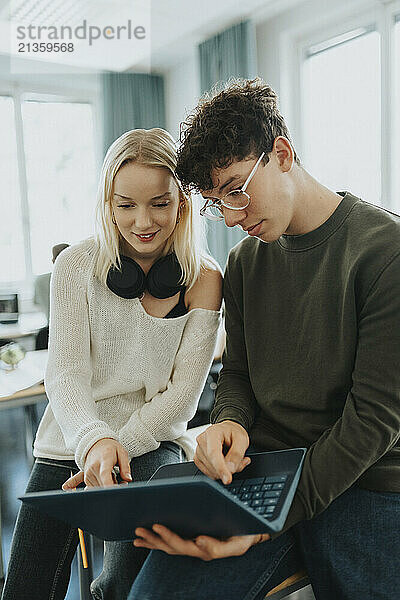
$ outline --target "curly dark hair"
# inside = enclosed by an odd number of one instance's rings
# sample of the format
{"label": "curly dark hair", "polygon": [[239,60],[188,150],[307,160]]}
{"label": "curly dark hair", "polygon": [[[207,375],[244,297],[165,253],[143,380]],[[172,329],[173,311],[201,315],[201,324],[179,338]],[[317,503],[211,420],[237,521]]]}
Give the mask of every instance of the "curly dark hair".
{"label": "curly dark hair", "polygon": [[[275,138],[282,135],[290,141],[288,129],[277,107],[277,95],[261,78],[249,79],[231,79],[221,88],[218,84],[208,93],[203,96],[196,108],[181,125],[180,141],[181,145],[178,151],[178,159],[176,173],[186,192],[208,190],[213,188],[211,173],[214,168],[226,168],[235,160],[239,161],[249,156],[257,157],[265,150],[264,163],[268,162]],[[298,157],[295,152],[295,161],[300,164]]]}

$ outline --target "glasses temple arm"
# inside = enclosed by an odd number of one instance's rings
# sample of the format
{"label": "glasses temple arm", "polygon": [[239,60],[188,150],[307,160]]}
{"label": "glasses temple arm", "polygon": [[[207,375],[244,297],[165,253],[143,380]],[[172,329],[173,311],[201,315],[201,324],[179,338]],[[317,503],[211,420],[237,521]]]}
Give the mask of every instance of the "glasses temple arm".
{"label": "glasses temple arm", "polygon": [[257,161],[252,170],[241,189],[244,193],[246,191],[247,187],[251,180],[256,170],[265,154],[265,152],[263,152]]}

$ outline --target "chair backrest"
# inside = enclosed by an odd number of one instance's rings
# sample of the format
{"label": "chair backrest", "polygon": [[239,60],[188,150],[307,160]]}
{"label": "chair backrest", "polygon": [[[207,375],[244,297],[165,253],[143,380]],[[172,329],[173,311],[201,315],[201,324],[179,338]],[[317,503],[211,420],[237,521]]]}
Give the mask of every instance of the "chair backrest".
{"label": "chair backrest", "polygon": [[39,306],[41,311],[45,314],[49,321],[50,301],[50,286],[51,272],[48,273],[40,274],[35,278],[34,285],[34,303]]}
{"label": "chair backrest", "polygon": [[35,350],[43,350],[48,348],[49,328],[50,327],[46,326],[38,330],[36,335],[35,344]]}

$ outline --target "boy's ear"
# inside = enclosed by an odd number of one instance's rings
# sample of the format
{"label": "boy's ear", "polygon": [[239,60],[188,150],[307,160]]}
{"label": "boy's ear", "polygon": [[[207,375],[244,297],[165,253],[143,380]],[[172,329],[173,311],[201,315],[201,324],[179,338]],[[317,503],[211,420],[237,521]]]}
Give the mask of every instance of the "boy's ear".
{"label": "boy's ear", "polygon": [[294,152],[291,144],[288,139],[282,136],[279,136],[274,140],[273,151],[275,154],[280,168],[282,172],[286,172],[290,171],[293,165],[294,161]]}

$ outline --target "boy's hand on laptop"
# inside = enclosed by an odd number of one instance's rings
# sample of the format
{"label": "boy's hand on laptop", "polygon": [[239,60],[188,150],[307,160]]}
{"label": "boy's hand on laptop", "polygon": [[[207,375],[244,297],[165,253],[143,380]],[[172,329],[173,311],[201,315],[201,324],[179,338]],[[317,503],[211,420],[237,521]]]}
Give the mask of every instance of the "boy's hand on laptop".
{"label": "boy's hand on laptop", "polygon": [[[250,457],[245,457],[245,453],[249,445],[249,438],[246,430],[239,424],[233,421],[226,420],[220,423],[212,425],[197,437],[197,446],[194,458],[194,462],[199,469],[208,476],[213,479],[221,479],[224,484],[229,484],[232,480],[232,474],[242,471],[251,461]],[[225,450],[228,449],[227,453],[224,455]]]}
{"label": "boy's hand on laptop", "polygon": [[86,456],[84,470],[71,477],[62,485],[62,489],[66,490],[75,488],[84,481],[87,487],[103,487],[117,484],[113,469],[118,465],[121,479],[127,482],[132,481],[129,458],[128,454],[121,444],[115,440],[110,438],[102,438],[91,447]]}
{"label": "boy's hand on laptop", "polygon": [[188,540],[182,538],[165,527],[161,525],[155,524],[151,531],[143,528],[136,528],[135,533],[138,537],[133,542],[136,547],[141,547],[153,550],[160,550],[172,555],[182,555],[195,557],[205,561],[243,555],[252,546],[258,543],[264,542],[270,538],[269,534],[261,534],[242,536],[234,536],[222,541],[208,536],[199,536],[193,540]]}

